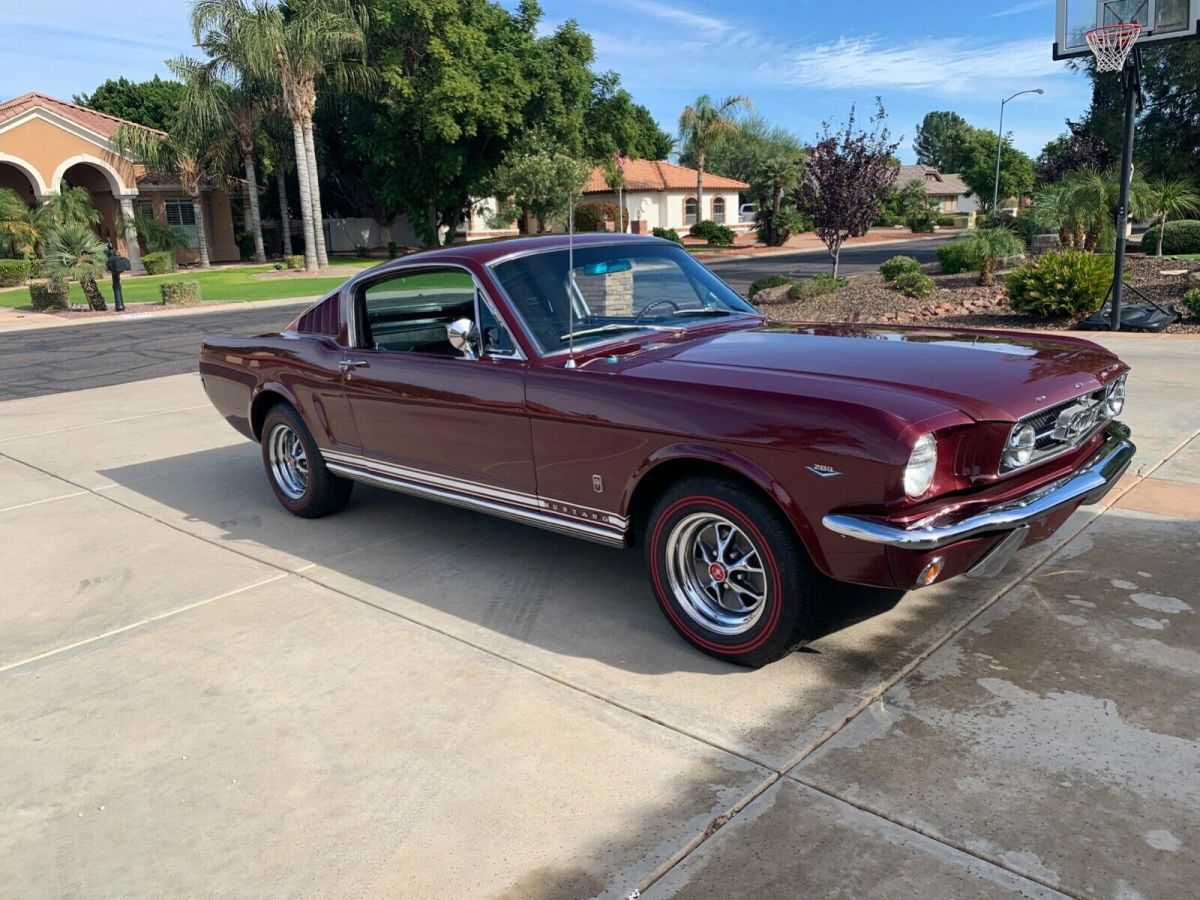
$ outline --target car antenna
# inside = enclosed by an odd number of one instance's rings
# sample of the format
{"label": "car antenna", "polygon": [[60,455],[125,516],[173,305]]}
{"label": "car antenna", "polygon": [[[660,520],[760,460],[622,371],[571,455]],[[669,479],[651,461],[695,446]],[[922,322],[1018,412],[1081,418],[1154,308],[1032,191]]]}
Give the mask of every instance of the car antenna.
{"label": "car antenna", "polygon": [[573,241],[575,206],[575,200],[573,192],[569,197],[568,228],[568,308],[569,313],[568,328],[568,359],[564,368],[571,369],[576,368],[573,345],[574,339],[574,326],[573,321],[575,277],[573,262]]}

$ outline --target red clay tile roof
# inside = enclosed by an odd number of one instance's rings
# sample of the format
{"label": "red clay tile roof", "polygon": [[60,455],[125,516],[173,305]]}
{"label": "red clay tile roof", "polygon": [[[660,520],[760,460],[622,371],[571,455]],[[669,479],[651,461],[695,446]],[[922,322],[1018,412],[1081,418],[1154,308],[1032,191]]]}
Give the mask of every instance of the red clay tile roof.
{"label": "red clay tile roof", "polygon": [[119,126],[127,124],[143,127],[133,122],[70,103],[36,92],[29,92],[0,104],[0,123],[4,122],[37,107],[42,107],[74,122],[106,138],[110,138]]}
{"label": "red clay tile roof", "polygon": [[[685,190],[696,188],[697,170],[667,162],[638,159],[626,160],[624,168],[624,189],[638,191]],[[704,189],[727,190],[747,190],[750,186],[743,182],[706,172],[704,178]],[[604,178],[604,166],[593,169],[583,193],[611,192]]]}

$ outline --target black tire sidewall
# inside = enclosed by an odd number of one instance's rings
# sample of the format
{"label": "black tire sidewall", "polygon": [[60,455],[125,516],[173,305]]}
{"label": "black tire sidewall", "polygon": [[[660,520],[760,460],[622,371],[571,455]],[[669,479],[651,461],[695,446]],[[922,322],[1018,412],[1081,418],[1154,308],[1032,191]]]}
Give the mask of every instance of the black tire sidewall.
{"label": "black tire sidewall", "polygon": [[[315,518],[331,514],[344,506],[349,497],[354,482],[338,478],[328,471],[320,451],[308,428],[293,407],[280,402],[269,411],[263,423],[261,447],[264,469],[272,491],[281,505],[290,512],[300,517]],[[273,429],[283,424],[295,433],[303,445],[308,462],[308,482],[304,493],[300,498],[293,500],[283,493],[274,476],[269,455],[269,442]]]}
{"label": "black tire sidewall", "polygon": [[[663,496],[652,513],[646,543],[647,563],[656,600],[672,627],[691,644],[706,653],[741,665],[760,666],[788,654],[802,639],[811,608],[808,562],[789,523],[752,493],[715,478],[684,482]],[[675,596],[667,576],[666,542],[673,528],[683,517],[698,512],[711,512],[733,521],[757,547],[768,575],[764,612],[752,628],[739,635],[723,635],[706,629],[688,614]]]}

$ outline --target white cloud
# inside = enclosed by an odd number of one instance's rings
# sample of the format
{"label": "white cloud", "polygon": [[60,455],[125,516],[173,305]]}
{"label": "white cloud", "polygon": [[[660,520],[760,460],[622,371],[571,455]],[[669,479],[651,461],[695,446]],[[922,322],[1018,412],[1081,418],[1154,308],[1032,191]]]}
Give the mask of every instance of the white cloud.
{"label": "white cloud", "polygon": [[779,83],[828,89],[856,89],[871,88],[916,91],[945,95],[973,94],[981,81],[990,85],[1064,75],[1063,65],[1052,60],[1047,40],[1035,38],[992,44],[969,42],[960,38],[926,39],[896,45],[876,38],[845,38],[807,48],[792,49],[777,62],[761,64],[757,71],[761,79]]}
{"label": "white cloud", "polygon": [[1042,9],[1053,5],[1054,0],[1025,0],[1025,2],[1019,2],[1011,6],[991,14],[986,18],[996,18],[1017,15]]}
{"label": "white cloud", "polygon": [[656,0],[615,0],[614,5],[619,5],[653,17],[669,24],[707,31],[713,36],[727,33],[733,30],[733,24],[714,17],[694,12]]}

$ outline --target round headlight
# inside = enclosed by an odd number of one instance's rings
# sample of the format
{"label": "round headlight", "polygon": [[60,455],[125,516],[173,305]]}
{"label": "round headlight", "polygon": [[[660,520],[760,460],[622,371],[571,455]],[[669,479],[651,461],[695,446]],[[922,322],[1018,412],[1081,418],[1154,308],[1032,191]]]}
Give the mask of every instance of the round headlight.
{"label": "round headlight", "polygon": [[932,483],[937,463],[937,445],[933,434],[924,434],[915,444],[904,472],[903,482],[905,492],[909,497],[916,498],[928,491]]}
{"label": "round headlight", "polygon": [[1029,425],[1014,427],[1006,444],[1003,460],[1006,469],[1018,468],[1029,463],[1034,453],[1036,442],[1036,433],[1033,427]]}
{"label": "round headlight", "polygon": [[1106,417],[1113,418],[1118,417],[1124,408],[1126,393],[1126,377],[1123,375],[1110,386],[1105,398],[1103,410]]}

